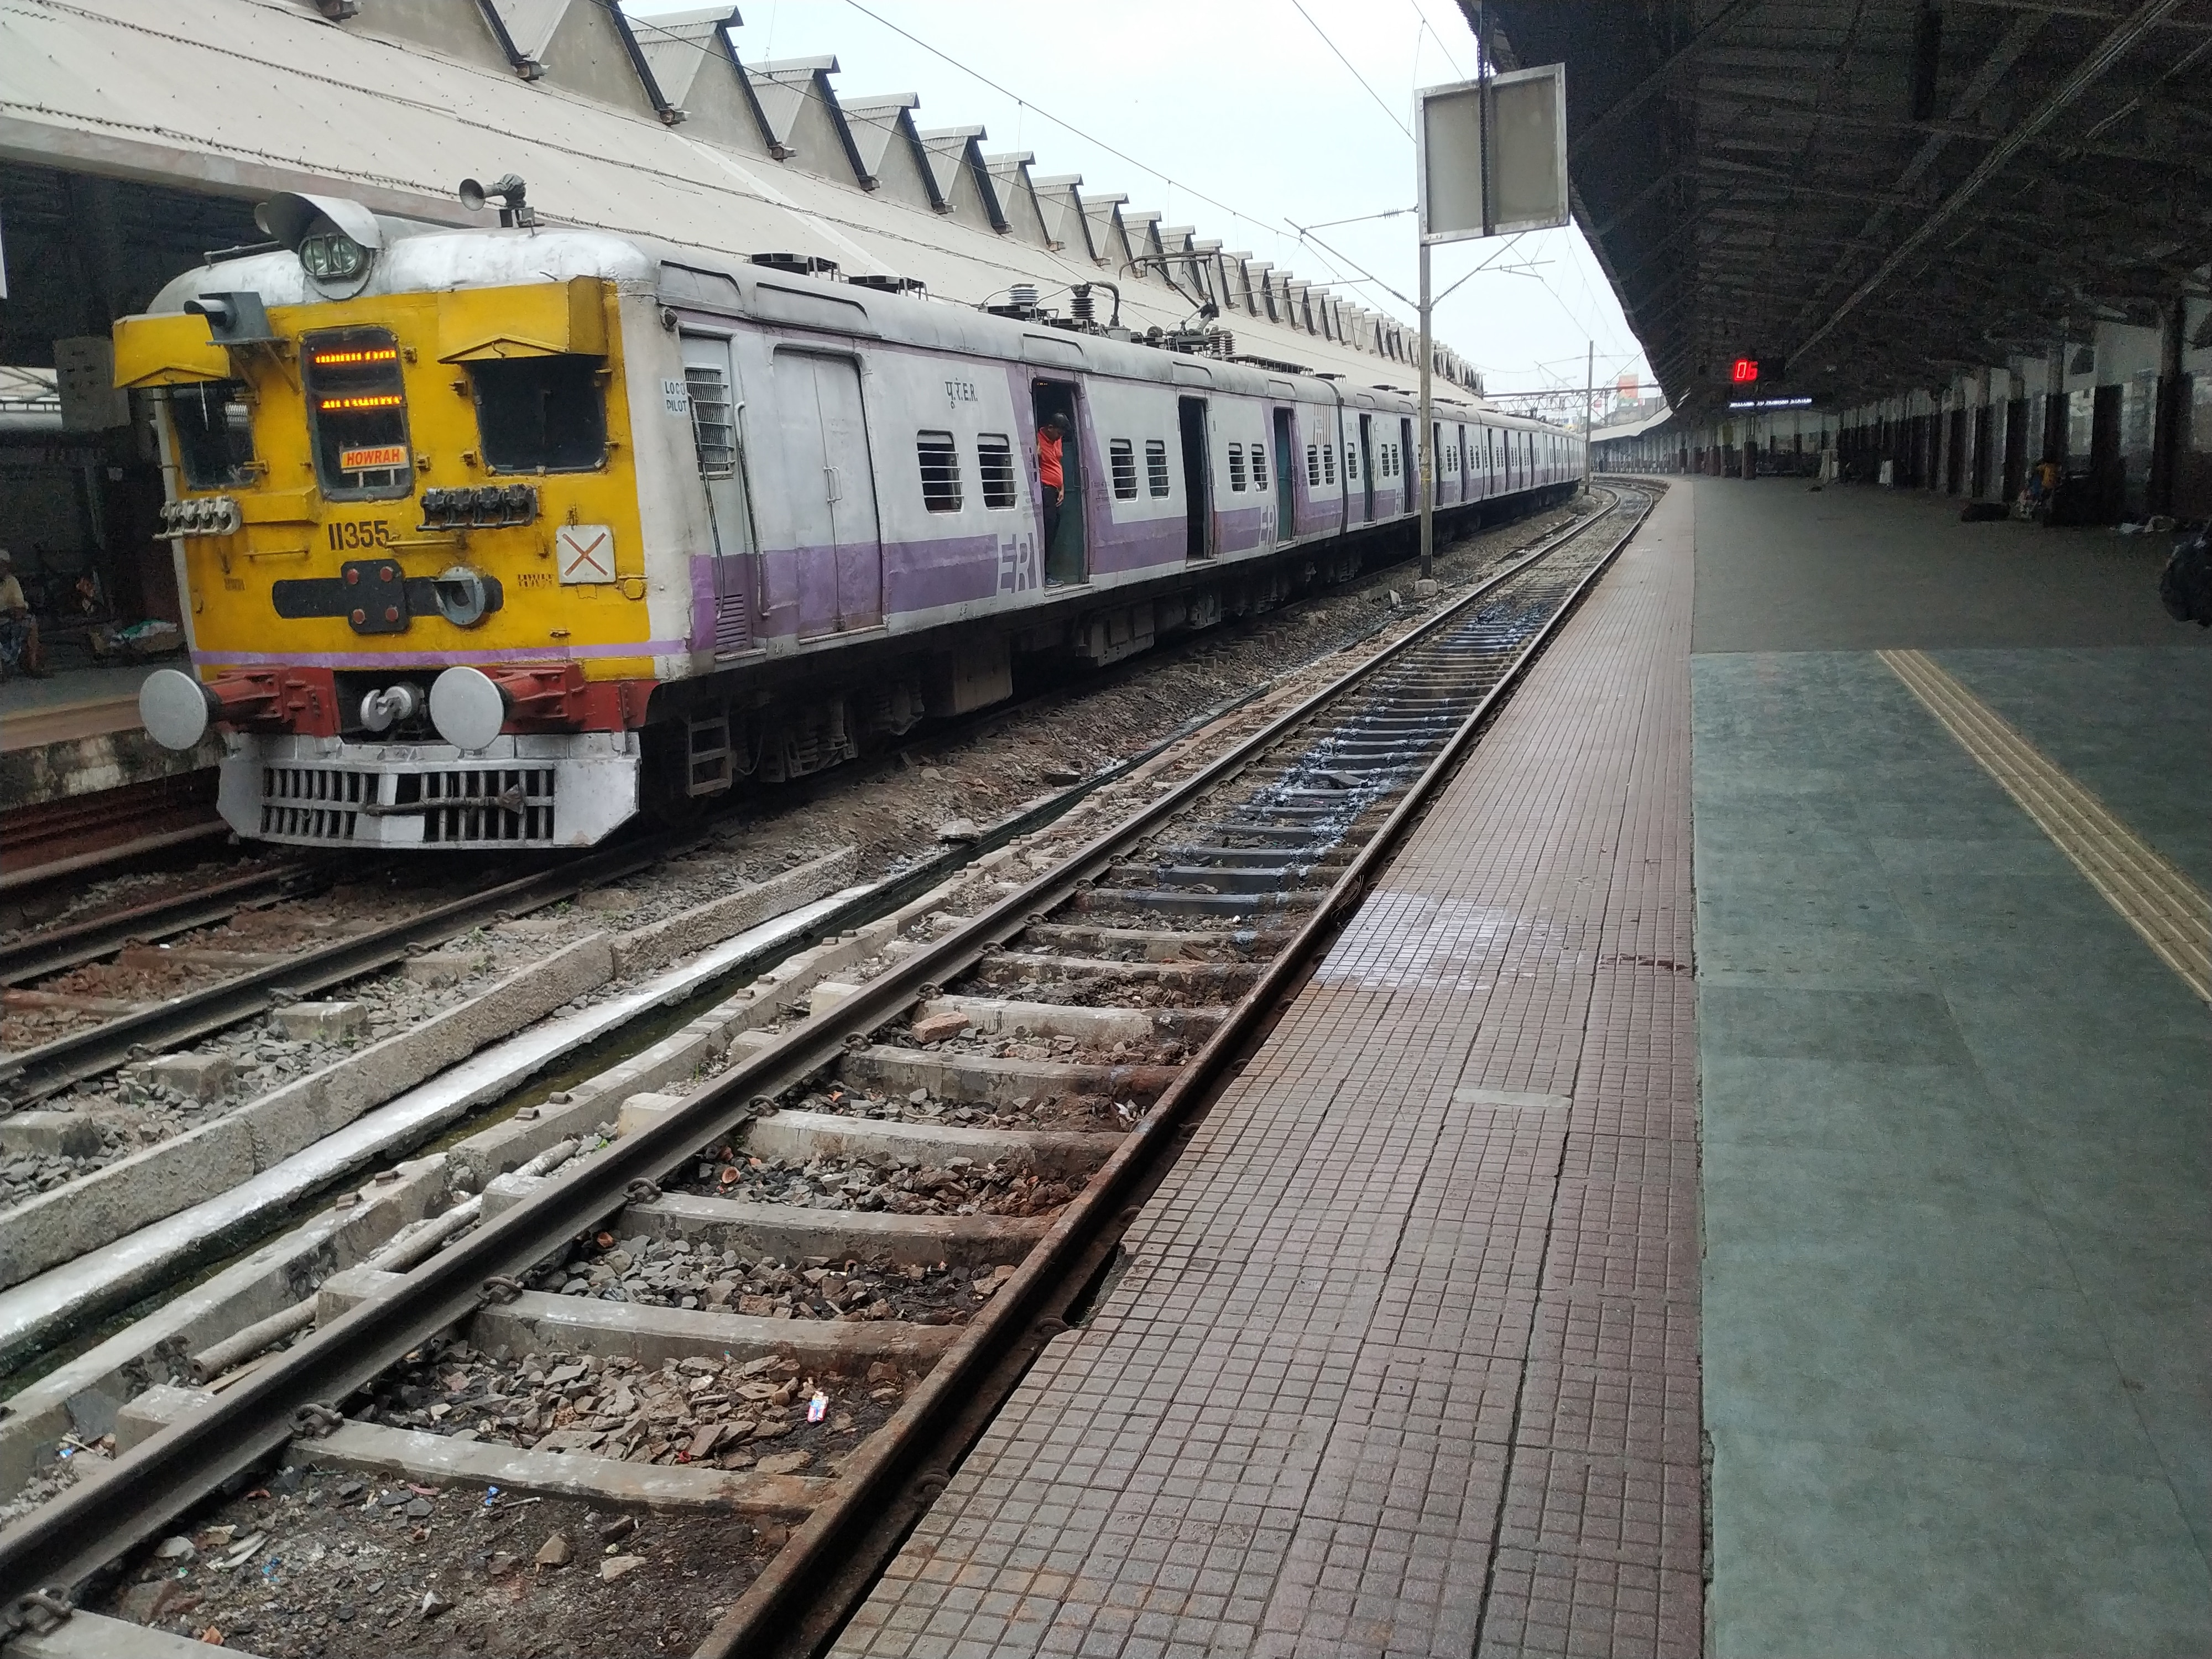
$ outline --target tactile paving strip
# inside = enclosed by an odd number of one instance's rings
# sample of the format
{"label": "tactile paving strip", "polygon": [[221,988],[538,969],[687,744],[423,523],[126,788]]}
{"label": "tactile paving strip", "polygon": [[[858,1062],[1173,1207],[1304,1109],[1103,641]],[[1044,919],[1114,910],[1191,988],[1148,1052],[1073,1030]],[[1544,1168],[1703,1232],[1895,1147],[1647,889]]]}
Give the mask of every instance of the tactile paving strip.
{"label": "tactile paving strip", "polygon": [[1887,649],[1877,653],[1933,714],[2013,798],[2161,958],[2202,998],[2212,1001],[2212,899],[2182,872],[1923,652]]}

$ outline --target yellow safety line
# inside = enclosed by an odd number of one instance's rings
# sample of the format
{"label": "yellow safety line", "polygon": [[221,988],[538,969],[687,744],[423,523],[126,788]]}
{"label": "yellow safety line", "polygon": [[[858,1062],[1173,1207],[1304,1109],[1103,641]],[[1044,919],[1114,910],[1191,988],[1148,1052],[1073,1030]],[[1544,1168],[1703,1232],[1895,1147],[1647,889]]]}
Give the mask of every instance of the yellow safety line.
{"label": "yellow safety line", "polygon": [[1979,763],[1992,775],[2130,924],[2200,998],[2212,1002],[2212,897],[1955,679],[1922,651],[1886,649],[1876,653]]}

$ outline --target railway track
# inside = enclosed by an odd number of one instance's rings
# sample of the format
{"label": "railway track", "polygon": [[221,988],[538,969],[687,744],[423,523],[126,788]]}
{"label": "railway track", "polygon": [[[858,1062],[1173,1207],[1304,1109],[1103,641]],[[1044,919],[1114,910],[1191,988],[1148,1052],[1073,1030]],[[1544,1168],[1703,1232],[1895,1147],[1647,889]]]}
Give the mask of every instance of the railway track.
{"label": "railway track", "polygon": [[320,1469],[750,1514],[775,1549],[702,1651],[810,1654],[831,1635],[1043,1343],[1080,1313],[1111,1263],[1118,1231],[1192,1127],[1215,1082],[1250,1048],[1501,698],[1639,523],[1647,499],[1623,489],[1610,509],[1559,532],[1404,638],[1188,773],[1111,830],[1066,852],[1034,843],[1020,858],[1033,878],[962,921],[919,924],[874,979],[817,989],[811,1011],[686,1096],[639,1099],[611,1145],[567,1142],[390,1246],[382,1279],[357,1275],[194,1361],[222,1392],[150,1404],[136,1443],[109,1469],[0,1536],[0,1586],[72,1591],[289,1441]]}
{"label": "railway track", "polygon": [[[517,915],[570,896],[554,871],[534,884],[508,883],[478,904],[476,895],[319,941],[310,935],[189,939],[173,951],[161,942],[233,922],[283,900],[305,898],[365,873],[330,859],[308,857],[56,927],[33,928],[0,943],[0,1010],[67,1028],[0,1055],[0,1112],[23,1109],[149,1053],[192,1042],[258,1017],[276,1002],[317,995],[351,979],[381,971],[443,930],[450,935],[503,909]],[[925,755],[979,732],[999,728],[1066,695],[1057,687],[1009,708],[994,709],[924,737],[915,750]],[[158,983],[41,983],[105,961],[157,972]],[[850,781],[841,774],[827,774],[795,787],[790,798],[800,800]],[[612,882],[630,865],[604,873],[588,859],[576,865],[579,887]],[[1132,660],[1086,684],[1089,690],[1142,672],[1146,663]],[[128,848],[98,854],[100,874],[126,858]],[[149,842],[146,857],[159,860],[179,849]],[[665,857],[678,838],[663,835],[649,844]],[[1092,786],[1143,760],[1141,756],[1087,783]]]}
{"label": "railway track", "polygon": [[287,940],[280,949],[184,948],[167,954],[205,976],[174,996],[135,1002],[22,989],[23,983],[141,947],[149,965],[167,949],[149,942],[227,921],[278,894],[298,896],[337,879],[330,864],[239,879],[201,896],[184,896],[154,906],[135,921],[130,913],[31,938],[9,953],[4,998],[10,1007],[50,1006],[92,1017],[93,1022],[0,1059],[0,1108],[17,1110],[145,1054],[193,1042],[264,1013],[281,1000],[301,999],[392,967],[416,950],[495,920],[538,910],[649,866],[667,856],[678,838],[660,834],[526,875],[485,883],[455,898],[409,910],[392,920],[344,931],[318,944]]}

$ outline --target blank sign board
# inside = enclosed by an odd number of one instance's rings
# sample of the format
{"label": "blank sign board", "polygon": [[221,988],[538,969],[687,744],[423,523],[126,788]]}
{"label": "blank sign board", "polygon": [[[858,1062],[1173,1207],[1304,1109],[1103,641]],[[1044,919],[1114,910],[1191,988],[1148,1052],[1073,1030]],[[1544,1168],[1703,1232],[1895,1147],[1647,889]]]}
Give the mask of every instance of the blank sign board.
{"label": "blank sign board", "polygon": [[1495,76],[1487,82],[1489,155],[1486,202],[1482,84],[1473,82],[1424,89],[1419,94],[1420,238],[1432,243],[1563,226],[1570,218],[1565,132],[1564,65],[1552,64]]}

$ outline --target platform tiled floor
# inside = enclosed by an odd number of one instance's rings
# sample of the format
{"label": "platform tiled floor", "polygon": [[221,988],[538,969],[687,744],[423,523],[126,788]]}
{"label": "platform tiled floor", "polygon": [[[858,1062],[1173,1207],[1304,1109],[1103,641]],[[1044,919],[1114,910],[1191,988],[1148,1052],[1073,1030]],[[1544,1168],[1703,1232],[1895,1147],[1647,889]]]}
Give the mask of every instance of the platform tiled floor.
{"label": "platform tiled floor", "polygon": [[1086,1327],[1056,1339],[837,1646],[844,1655],[1695,1655],[1701,1646],[1696,1127],[1687,768],[1691,521],[1684,491],[1668,498],[1528,680],[1260,1054],[1227,1092],[1127,1238],[1133,1263]]}
{"label": "platform tiled floor", "polygon": [[2154,564],[2119,538],[1957,524],[1954,505],[1880,494],[1712,482],[1694,485],[1699,541],[1695,787],[1706,1249],[1703,1322],[1706,1427],[1713,1444],[1711,1628],[1715,1658],[2201,1655],[2212,1650],[2212,1079],[2206,1007],[1868,646],[1917,646],[2161,852],[2203,879],[2212,800],[2203,720],[2212,702],[2212,651],[2157,609]]}

